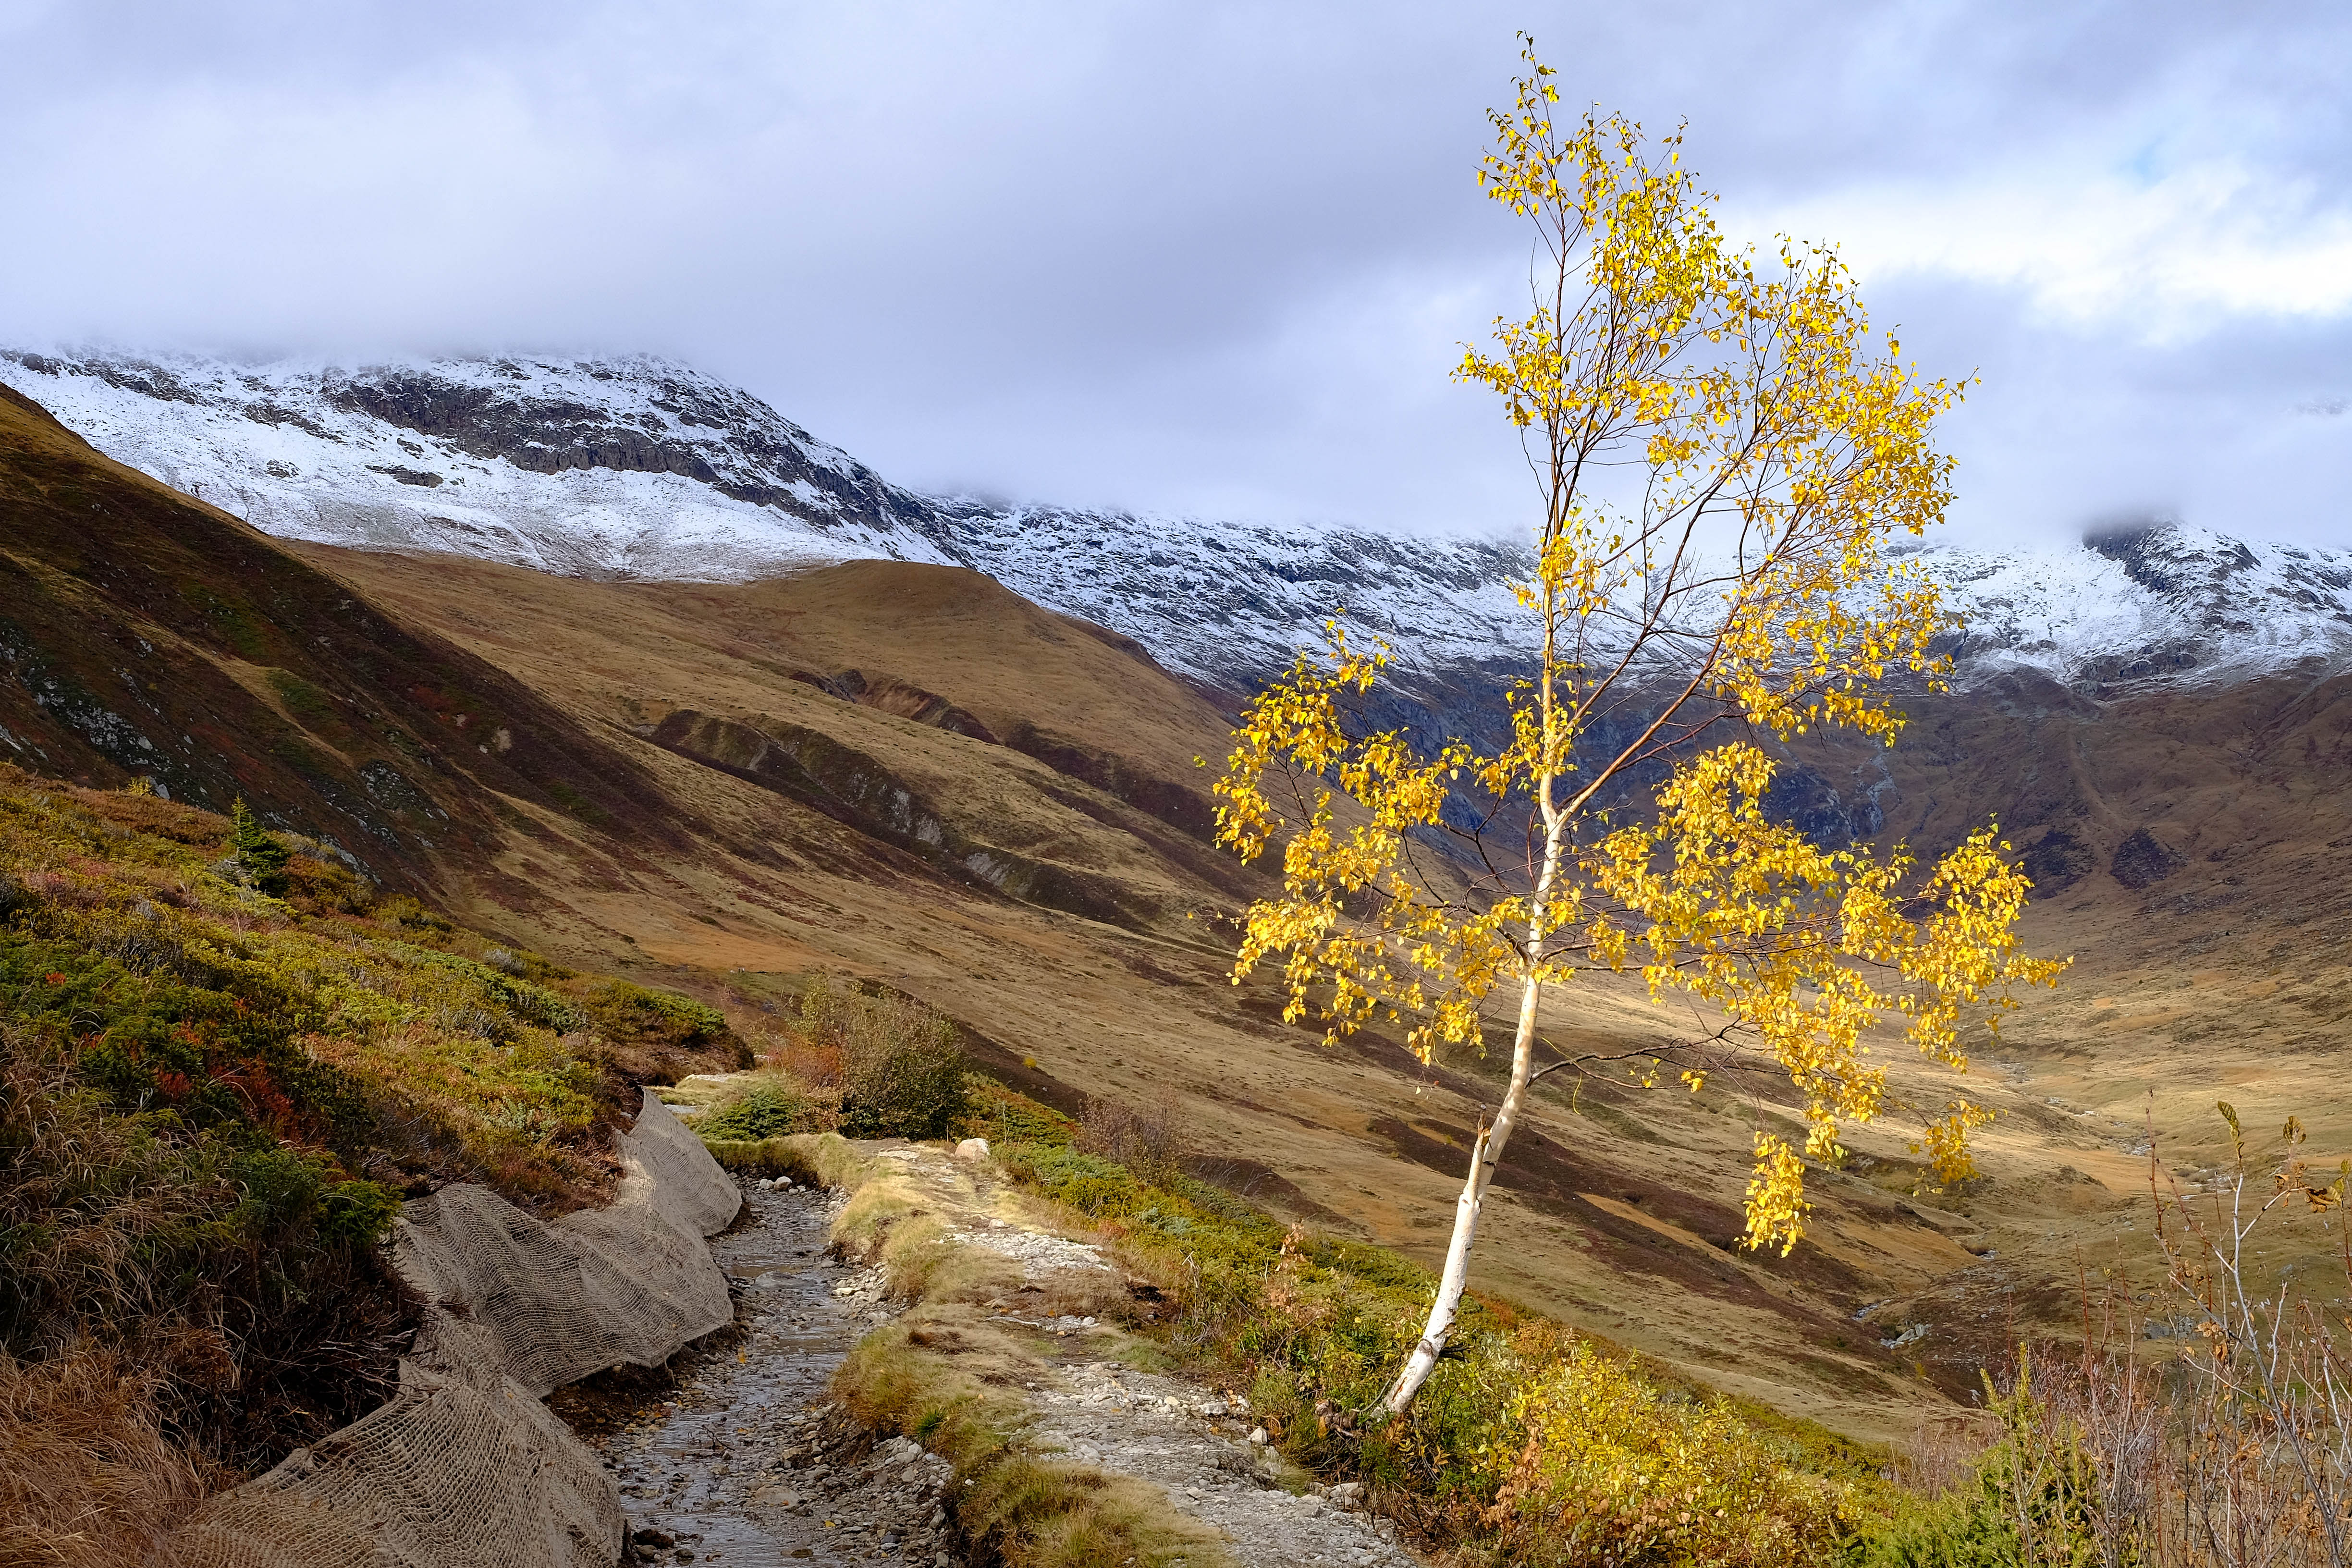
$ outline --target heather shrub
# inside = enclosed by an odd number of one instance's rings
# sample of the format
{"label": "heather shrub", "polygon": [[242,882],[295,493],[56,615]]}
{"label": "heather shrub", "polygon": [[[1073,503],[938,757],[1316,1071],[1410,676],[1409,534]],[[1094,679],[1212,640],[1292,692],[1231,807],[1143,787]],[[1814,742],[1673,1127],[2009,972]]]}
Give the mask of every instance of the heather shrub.
{"label": "heather shrub", "polygon": [[110,1357],[123,1369],[118,1392],[129,1425],[152,1426],[173,1446],[236,1469],[253,1469],[361,1415],[392,1392],[394,1358],[414,1324],[413,1302],[374,1247],[396,1213],[398,1195],[377,1183],[351,1177],[330,1152],[288,1145],[261,1129],[228,1117],[198,1121],[166,1110],[124,1117],[102,1090],[79,1082],[68,1054],[27,1029],[0,1029],[0,1360],[55,1386],[58,1358]]}
{"label": "heather shrub", "polygon": [[[617,1176],[611,1131],[639,1101],[619,1053],[646,1035],[692,1049],[682,1068],[731,1064],[740,1049],[719,1014],[686,999],[582,975],[465,931],[406,897],[382,897],[350,868],[258,828],[157,797],[54,785],[0,764],[0,1454],[41,1466],[42,1516],[142,1520],[176,1496],[182,1461],[212,1480],[234,1480],[359,1417],[391,1394],[417,1307],[379,1247],[403,1199],[453,1180],[479,1181],[542,1213],[600,1201]],[[89,1464],[19,1429],[71,1388],[90,1390]],[[19,1508],[0,1477],[0,1548]],[[626,1040],[599,1033],[597,1012],[614,1017]]]}
{"label": "heather shrub", "polygon": [[893,994],[874,995],[828,978],[803,997],[798,1032],[814,1047],[837,1053],[841,1105],[840,1132],[851,1137],[940,1138],[965,1119],[969,1111],[968,1068],[950,1020],[918,1001]]}
{"label": "heather shrub", "polygon": [[1525,1444],[1497,1496],[1491,1515],[1517,1562],[1555,1568],[1602,1568],[1654,1563],[1665,1568],[1774,1568],[1829,1561],[1842,1535],[1841,1490],[1830,1480],[1795,1468],[1788,1454],[1718,1400],[1697,1400],[1644,1379],[1623,1361],[1606,1358],[1582,1342],[1523,1389],[1511,1406],[1510,1420],[1525,1430]]}
{"label": "heather shrub", "polygon": [[724,1013],[687,997],[614,979],[596,987],[587,997],[584,1011],[587,1021],[603,1033],[625,1044],[693,1049],[732,1038]]}

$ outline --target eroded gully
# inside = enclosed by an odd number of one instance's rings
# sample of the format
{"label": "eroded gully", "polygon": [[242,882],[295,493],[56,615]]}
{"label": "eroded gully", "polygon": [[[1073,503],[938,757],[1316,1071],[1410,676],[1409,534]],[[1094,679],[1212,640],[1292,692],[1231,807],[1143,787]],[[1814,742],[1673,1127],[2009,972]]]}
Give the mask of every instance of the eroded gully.
{"label": "eroded gully", "polygon": [[748,1568],[818,1563],[901,1562],[949,1568],[957,1562],[940,1500],[950,1480],[949,1466],[900,1438],[875,1446],[850,1430],[825,1400],[828,1380],[859,1336],[887,1315],[878,1271],[845,1269],[827,1255],[826,1229],[835,1207],[826,1193],[745,1182],[746,1212],[711,1247],[738,1295],[736,1334],[683,1361],[677,1386],[613,1419],[578,1421],[616,1477],[638,1561]]}

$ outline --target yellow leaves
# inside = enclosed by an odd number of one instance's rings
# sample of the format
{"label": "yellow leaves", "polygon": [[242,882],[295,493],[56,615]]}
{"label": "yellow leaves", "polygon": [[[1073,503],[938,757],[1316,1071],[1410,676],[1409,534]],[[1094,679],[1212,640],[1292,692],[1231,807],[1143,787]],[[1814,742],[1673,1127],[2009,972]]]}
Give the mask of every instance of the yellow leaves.
{"label": "yellow leaves", "polygon": [[[1514,592],[1530,618],[1537,670],[1507,689],[1509,735],[1486,751],[1455,741],[1425,756],[1401,732],[1350,730],[1344,709],[1382,678],[1386,650],[1357,653],[1335,627],[1327,655],[1302,658],[1245,711],[1218,793],[1218,838],[1249,860],[1281,844],[1282,888],[1246,912],[1235,975],[1279,959],[1287,1016],[1343,1033],[1385,1013],[1401,1018],[1423,1060],[1448,1045],[1480,1047],[1489,1007],[1593,971],[1640,972],[1656,1000],[1692,999],[1726,1019],[1726,1039],[1770,1059],[1803,1098],[1804,1145],[1759,1141],[1748,1238],[1787,1249],[1802,1230],[1804,1163],[1837,1160],[1841,1130],[1895,1109],[1867,1041],[1893,1027],[1927,1057],[1961,1067],[1963,1026],[2011,1006],[2014,989],[2053,982],[2062,965],[2024,957],[2014,936],[2028,885],[1990,827],[1924,868],[1905,850],[1824,849],[1763,811],[1775,764],[1758,743],[1699,746],[1697,736],[1725,719],[1782,740],[1832,725],[1892,744],[1905,722],[1885,683],[1901,672],[1935,689],[1949,668],[1937,644],[1951,626],[1933,583],[1889,545],[1941,520],[1953,470],[1932,435],[1962,388],[1920,379],[1874,339],[1852,277],[1830,247],[1782,242],[1776,268],[1723,242],[1675,135],[1648,142],[1635,123],[1597,111],[1556,124],[1549,73],[1531,54],[1478,176],[1488,196],[1533,222],[1548,278],[1524,320],[1498,320],[1488,349],[1465,348],[1455,375],[1496,393],[1546,485],[1532,573]],[[1967,1137],[1983,1113],[1954,1100],[1921,1132],[1939,1171],[1965,1172]],[[1632,470],[1622,506],[1587,493],[1593,473]],[[1515,1038],[1515,1083],[1525,1073],[1526,1030]]]}
{"label": "yellow leaves", "polygon": [[1748,1185],[1744,1205],[1746,1230],[1742,1245],[1751,1249],[1760,1249],[1778,1244],[1780,1256],[1787,1257],[1802,1233],[1804,1216],[1811,1211],[1803,1194],[1804,1164],[1783,1138],[1760,1131],[1754,1136],[1755,1170]]}
{"label": "yellow leaves", "polygon": [[[1345,691],[1368,691],[1389,658],[1385,645],[1366,655],[1352,650],[1336,620],[1328,626],[1329,667],[1302,652],[1287,676],[1259,695],[1244,712],[1225,772],[1212,790],[1223,803],[1216,808],[1217,841],[1234,849],[1245,862],[1256,859],[1284,824],[1265,791],[1267,772],[1286,768],[1307,776],[1318,775],[1348,753],[1350,743],[1339,722],[1337,700]],[[1330,796],[1321,795],[1309,820],[1327,830]]]}
{"label": "yellow leaves", "polygon": [[1969,1131],[1988,1123],[1995,1118],[1991,1110],[1954,1099],[1944,1117],[1927,1122],[1923,1129],[1922,1146],[1939,1181],[1948,1184],[1974,1176],[1978,1171],[1966,1145]]}
{"label": "yellow leaves", "polygon": [[[1883,859],[1862,848],[1826,852],[1761,809],[1774,772],[1771,760],[1756,747],[1737,743],[1710,750],[1679,769],[1658,794],[1655,817],[1605,837],[1583,868],[1591,886],[1626,925],[1627,947],[1645,952],[1643,972],[1655,997],[1677,991],[1706,1000],[1755,1036],[1806,1096],[1808,1156],[1833,1160],[1841,1124],[1873,1121],[1885,1110],[1886,1074],[1865,1060],[1869,1035],[1893,1020],[1922,1054],[1964,1067],[1957,1028],[1965,1012],[2013,1006],[2015,987],[2053,983],[2063,964],[2021,956],[2012,928],[2023,906],[2025,879],[1999,853],[1996,829],[1981,829],[1916,879],[1914,860],[1899,847]],[[1923,1130],[1927,1150],[1947,1180],[1967,1174],[1966,1136],[1986,1113],[1958,1100]],[[1802,1218],[1767,1207],[1753,1210],[1770,1235],[1790,1239]]]}

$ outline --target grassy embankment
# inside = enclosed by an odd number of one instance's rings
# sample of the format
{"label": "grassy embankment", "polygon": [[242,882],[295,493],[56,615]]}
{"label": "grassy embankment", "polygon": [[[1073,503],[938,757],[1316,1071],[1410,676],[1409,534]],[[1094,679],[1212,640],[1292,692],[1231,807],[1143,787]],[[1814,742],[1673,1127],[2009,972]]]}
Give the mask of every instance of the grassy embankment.
{"label": "grassy embankment", "polygon": [[[2328,1521],[2352,1519],[2352,1402],[2338,1306],[2276,1290],[2263,1261],[2279,1227],[2321,1226],[2352,1263],[2342,1203],[2352,1171],[2311,1161],[2294,1122],[2274,1145],[2248,1134],[2223,1107],[2237,1155],[2221,1175],[2159,1200],[2172,1277],[2098,1286],[2084,1306],[2093,1342],[2021,1351],[1977,1412],[1941,1425],[1898,1455],[1868,1448],[1751,1402],[1730,1401],[1619,1347],[1495,1300],[1473,1300],[1433,1379],[1402,1419],[1387,1418],[1380,1396],[1419,1328],[1434,1280],[1397,1253],[1289,1226],[1187,1170],[1177,1106],[1141,1114],[1097,1101],[1082,1125],[977,1076],[947,1098],[943,1022],[904,1000],[857,996],[824,983],[771,1045],[763,1072],[710,1085],[700,1126],[724,1163],[853,1189],[834,1236],[846,1254],[884,1263],[908,1311],[860,1343],[837,1379],[837,1394],[869,1427],[907,1433],[954,1459],[966,1481],[963,1525],[1008,1565],[1218,1561],[1193,1524],[1150,1490],[1081,1465],[1039,1461],[1024,1436],[1031,1415],[1015,1390],[1052,1378],[1071,1345],[1006,1320],[1009,1298],[1028,1316],[1094,1315],[1120,1328],[1086,1349],[1244,1393],[1277,1447],[1304,1471],[1364,1483],[1371,1503],[1460,1562],[1584,1568],[1833,1563],[1844,1568],[1993,1568],[2056,1562],[2193,1568],[2238,1560],[2219,1543],[2253,1532],[2286,1563],[2330,1562]],[[995,1254],[951,1244],[948,1228],[982,1215],[1098,1243],[1124,1272],[1051,1274],[1025,1282]],[[995,1145],[990,1178],[918,1176],[828,1133],[775,1136],[809,1125],[913,1136],[982,1133]],[[2139,1345],[2148,1324],[2195,1353]],[[794,1075],[814,1066],[834,1070],[814,1091]]]}
{"label": "grassy embankment", "polygon": [[192,1500],[357,1417],[390,1394],[416,1308],[378,1247],[402,1199],[453,1181],[478,1181],[542,1214],[600,1202],[617,1175],[611,1134],[635,1110],[635,1083],[740,1062],[743,1048],[715,1008],[625,983],[580,974],[453,925],[404,897],[383,898],[320,847],[247,830],[239,846],[229,820],[156,797],[55,785],[0,766],[0,1557],[20,1550],[58,1563],[122,1561]]}
{"label": "grassy embankment", "polygon": [[[1024,1310],[1099,1316],[1141,1337],[1124,1352],[1244,1394],[1277,1447],[1305,1472],[1365,1482],[1372,1505],[1473,1561],[1565,1564],[1633,1562],[1783,1564],[1834,1561],[1892,1510],[1881,1456],[1759,1406],[1735,1405],[1589,1337],[1492,1300],[1473,1307],[1438,1374],[1402,1421],[1380,1419],[1373,1407],[1417,1329],[1433,1281],[1422,1268],[1389,1250],[1285,1226],[1252,1205],[1191,1175],[1139,1118],[1110,1113],[1087,1129],[982,1079],[971,1080],[973,1101],[956,1128],[994,1139],[997,1171],[1023,1195],[1028,1223],[1103,1244],[1126,1278],[1072,1279]],[[839,1395],[868,1425],[913,1436],[954,1460],[964,1480],[963,1527],[1013,1567],[1101,1562],[1218,1562],[1197,1527],[1144,1488],[1077,1464],[1039,1461],[1025,1447],[1021,1383],[1049,1375],[1054,1347],[991,1310],[1020,1285],[997,1258],[948,1244],[938,1204],[889,1161],[864,1160],[836,1137],[803,1135],[711,1141],[724,1163],[854,1188],[835,1238],[850,1256],[882,1260],[909,1310],[860,1344],[836,1380]],[[733,1089],[704,1114],[707,1132],[751,1131],[757,1105],[790,1102],[781,1072]]]}

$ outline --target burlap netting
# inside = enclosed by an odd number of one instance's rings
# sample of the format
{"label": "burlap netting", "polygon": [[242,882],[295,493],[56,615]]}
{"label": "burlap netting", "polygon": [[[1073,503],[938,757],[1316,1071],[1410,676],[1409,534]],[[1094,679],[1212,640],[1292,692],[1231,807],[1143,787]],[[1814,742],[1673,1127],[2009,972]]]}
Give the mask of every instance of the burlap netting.
{"label": "burlap netting", "polygon": [[606,1568],[619,1556],[625,1523],[615,1488],[597,1458],[541,1401],[555,1386],[618,1364],[652,1365],[732,1320],[726,1281],[703,1238],[731,1222],[741,1202],[734,1184],[659,1100],[648,1093],[635,1129],[618,1140],[625,1173],[612,1205],[541,1223],[479,1186],[457,1185],[404,1205],[393,1249],[396,1268],[431,1303],[393,1401],[244,1486],[209,1500],[163,1549],[161,1561],[201,1568]]}

